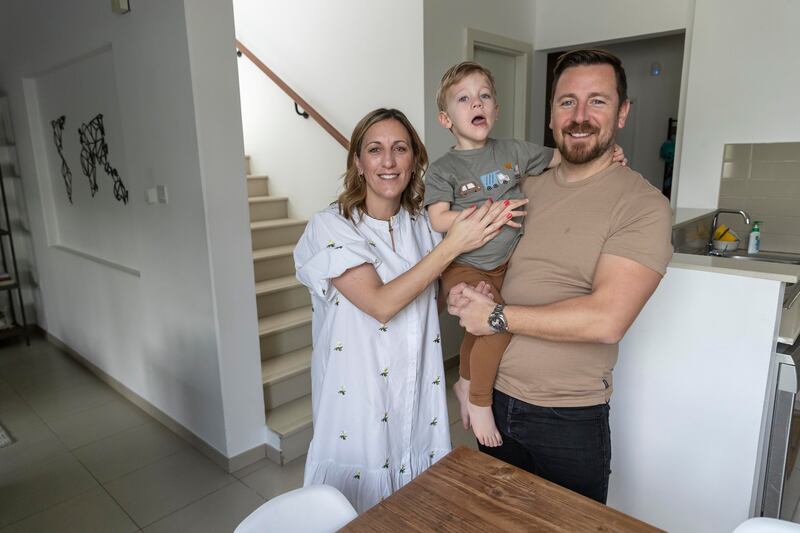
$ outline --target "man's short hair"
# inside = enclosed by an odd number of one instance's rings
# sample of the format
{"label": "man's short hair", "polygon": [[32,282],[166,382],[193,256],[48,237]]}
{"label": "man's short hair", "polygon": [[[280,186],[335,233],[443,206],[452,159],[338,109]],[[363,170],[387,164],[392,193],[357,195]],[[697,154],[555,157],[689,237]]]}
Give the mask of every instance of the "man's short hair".
{"label": "man's short hair", "polygon": [[470,75],[477,72],[484,75],[490,87],[493,96],[496,97],[495,80],[490,70],[476,62],[472,61],[464,61],[449,68],[443,75],[436,93],[436,102],[439,111],[446,111],[446,106],[447,92],[451,87]]}
{"label": "man's short hair", "polygon": [[625,71],[619,58],[609,52],[599,49],[581,49],[566,52],[557,59],[553,72],[552,97],[555,98],[555,89],[562,73],[568,68],[578,66],[585,66],[603,64],[607,64],[612,66],[615,72],[617,91],[619,99],[619,106],[622,106],[628,98],[627,93],[627,81]]}

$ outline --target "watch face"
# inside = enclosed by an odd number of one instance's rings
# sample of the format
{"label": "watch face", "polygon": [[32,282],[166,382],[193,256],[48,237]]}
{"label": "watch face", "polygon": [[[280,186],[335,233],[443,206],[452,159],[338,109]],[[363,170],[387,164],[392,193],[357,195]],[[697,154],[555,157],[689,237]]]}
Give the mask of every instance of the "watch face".
{"label": "watch face", "polygon": [[490,314],[488,322],[490,327],[497,332],[503,332],[507,330],[507,322],[505,317],[503,313],[503,306],[499,304],[491,314]]}

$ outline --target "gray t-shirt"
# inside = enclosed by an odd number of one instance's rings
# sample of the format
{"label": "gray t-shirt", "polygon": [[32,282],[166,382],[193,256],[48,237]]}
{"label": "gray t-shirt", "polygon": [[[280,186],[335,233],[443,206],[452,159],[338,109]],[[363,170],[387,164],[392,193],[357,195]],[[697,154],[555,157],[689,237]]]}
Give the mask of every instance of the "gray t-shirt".
{"label": "gray t-shirt", "polygon": [[[430,165],[425,175],[425,190],[424,203],[425,207],[437,202],[449,202],[451,210],[459,211],[474,205],[480,205],[491,197],[493,201],[523,198],[519,182],[524,176],[541,174],[553,158],[553,149],[514,139],[490,139],[483,148],[471,150],[449,150],[446,154]],[[456,261],[484,270],[491,270],[506,262],[521,234],[521,230],[506,225],[496,237],[477,250],[460,255]]]}

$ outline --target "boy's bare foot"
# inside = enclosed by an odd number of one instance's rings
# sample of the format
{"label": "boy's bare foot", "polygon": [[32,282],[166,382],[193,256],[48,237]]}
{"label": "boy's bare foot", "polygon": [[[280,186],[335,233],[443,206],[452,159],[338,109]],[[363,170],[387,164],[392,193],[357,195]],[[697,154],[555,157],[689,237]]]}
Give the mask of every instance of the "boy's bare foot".
{"label": "boy's bare foot", "polygon": [[502,445],[502,438],[495,424],[491,406],[477,406],[468,401],[468,408],[470,419],[474,434],[481,445],[488,447],[496,447]]}
{"label": "boy's bare foot", "polygon": [[469,402],[468,402],[470,383],[470,381],[459,376],[459,378],[452,388],[458,400],[460,409],[460,414],[463,428],[466,430],[470,428],[470,413],[467,406]]}

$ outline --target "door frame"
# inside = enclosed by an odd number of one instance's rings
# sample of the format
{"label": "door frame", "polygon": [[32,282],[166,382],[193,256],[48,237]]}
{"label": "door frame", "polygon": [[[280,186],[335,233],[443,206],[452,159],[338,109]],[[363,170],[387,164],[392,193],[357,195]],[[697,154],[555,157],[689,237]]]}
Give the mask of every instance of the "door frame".
{"label": "door frame", "polygon": [[515,61],[515,69],[514,116],[523,118],[514,122],[514,137],[520,139],[527,139],[529,84],[529,66],[533,51],[532,44],[471,28],[465,28],[465,60],[474,60],[474,52],[476,48],[495,52],[514,57]]}

